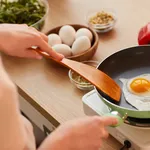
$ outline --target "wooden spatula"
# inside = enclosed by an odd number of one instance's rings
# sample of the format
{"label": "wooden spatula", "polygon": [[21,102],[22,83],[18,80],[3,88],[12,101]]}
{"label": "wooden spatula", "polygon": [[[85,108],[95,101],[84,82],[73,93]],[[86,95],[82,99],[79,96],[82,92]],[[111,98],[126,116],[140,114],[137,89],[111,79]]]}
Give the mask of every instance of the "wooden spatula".
{"label": "wooden spatula", "polygon": [[58,61],[53,58],[48,54],[47,53],[42,51],[39,49],[33,49],[41,55],[47,58],[51,59],[68,68],[73,70],[73,71],[77,73],[87,80],[101,91],[106,97],[104,98],[108,98],[108,97],[117,102],[121,101],[120,100],[121,94],[121,90],[117,83],[111,78],[107,75],[101,71],[95,68],[85,64],[75,61],[64,58],[63,57],[62,61]]}

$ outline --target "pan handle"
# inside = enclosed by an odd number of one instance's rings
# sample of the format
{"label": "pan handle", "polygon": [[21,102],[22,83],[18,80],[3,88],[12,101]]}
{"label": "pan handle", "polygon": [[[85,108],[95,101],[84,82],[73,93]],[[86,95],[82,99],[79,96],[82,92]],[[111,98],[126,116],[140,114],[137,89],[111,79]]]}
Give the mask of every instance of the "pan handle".
{"label": "pan handle", "polygon": [[127,114],[127,113],[123,116],[116,111],[112,111],[112,112],[105,114],[104,115],[104,116],[108,116],[115,117],[118,121],[119,122],[115,125],[110,126],[112,127],[117,127],[121,125],[123,122],[124,124],[124,122],[128,115]]}

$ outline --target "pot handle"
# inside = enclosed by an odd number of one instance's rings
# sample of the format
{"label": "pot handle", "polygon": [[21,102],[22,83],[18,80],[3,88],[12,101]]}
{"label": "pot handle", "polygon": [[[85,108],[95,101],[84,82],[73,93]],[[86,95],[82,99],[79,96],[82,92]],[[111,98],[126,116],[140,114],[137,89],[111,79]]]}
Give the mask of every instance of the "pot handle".
{"label": "pot handle", "polygon": [[124,124],[124,122],[128,115],[127,114],[127,113],[123,116],[116,111],[112,111],[112,112],[105,114],[104,115],[104,116],[108,116],[115,117],[118,121],[119,122],[115,125],[110,126],[112,127],[117,127],[121,125],[123,122]]}

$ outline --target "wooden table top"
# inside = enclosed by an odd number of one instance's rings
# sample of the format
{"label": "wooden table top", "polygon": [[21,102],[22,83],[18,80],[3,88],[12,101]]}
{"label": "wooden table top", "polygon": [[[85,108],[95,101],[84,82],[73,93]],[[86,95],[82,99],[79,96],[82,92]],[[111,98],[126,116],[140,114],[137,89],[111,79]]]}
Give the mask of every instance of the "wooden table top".
{"label": "wooden table top", "polygon": [[[49,62],[45,60],[38,60],[20,59],[7,56],[3,56],[4,63],[7,71],[10,75],[12,79],[16,84],[19,88],[21,95],[28,99],[31,104],[35,106],[38,110],[42,112],[45,117],[49,120],[53,120],[54,124],[57,125],[66,121],[72,119],[79,117],[85,116],[82,106],[82,101],[81,99],[84,93],[75,88],[70,82],[68,76],[68,70],[54,65]],[[102,0],[49,0],[50,8],[50,12],[45,25],[43,32],[47,32],[51,28],[64,24],[86,24],[85,20],[85,16],[90,9],[109,8],[113,8],[116,12],[118,20],[114,30],[108,33],[99,36],[99,46],[95,55],[94,59],[99,61],[111,54],[124,48],[131,46],[137,45],[137,36],[139,29],[149,21],[150,12],[149,8],[150,4],[150,0],[144,0],[144,2],[140,0]],[[110,137],[104,144],[102,150],[114,150],[119,149],[120,145],[114,138]]]}

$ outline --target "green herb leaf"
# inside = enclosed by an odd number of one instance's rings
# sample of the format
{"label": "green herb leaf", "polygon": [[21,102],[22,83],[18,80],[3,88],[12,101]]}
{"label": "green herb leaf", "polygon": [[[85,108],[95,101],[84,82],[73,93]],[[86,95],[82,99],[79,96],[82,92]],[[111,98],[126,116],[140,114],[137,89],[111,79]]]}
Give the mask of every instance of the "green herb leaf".
{"label": "green herb leaf", "polygon": [[40,20],[44,15],[45,13],[45,7],[41,5],[38,1],[39,0],[19,0],[16,2],[9,2],[6,0],[1,0],[0,3],[0,23],[6,23],[23,24],[31,25],[33,24]]}

